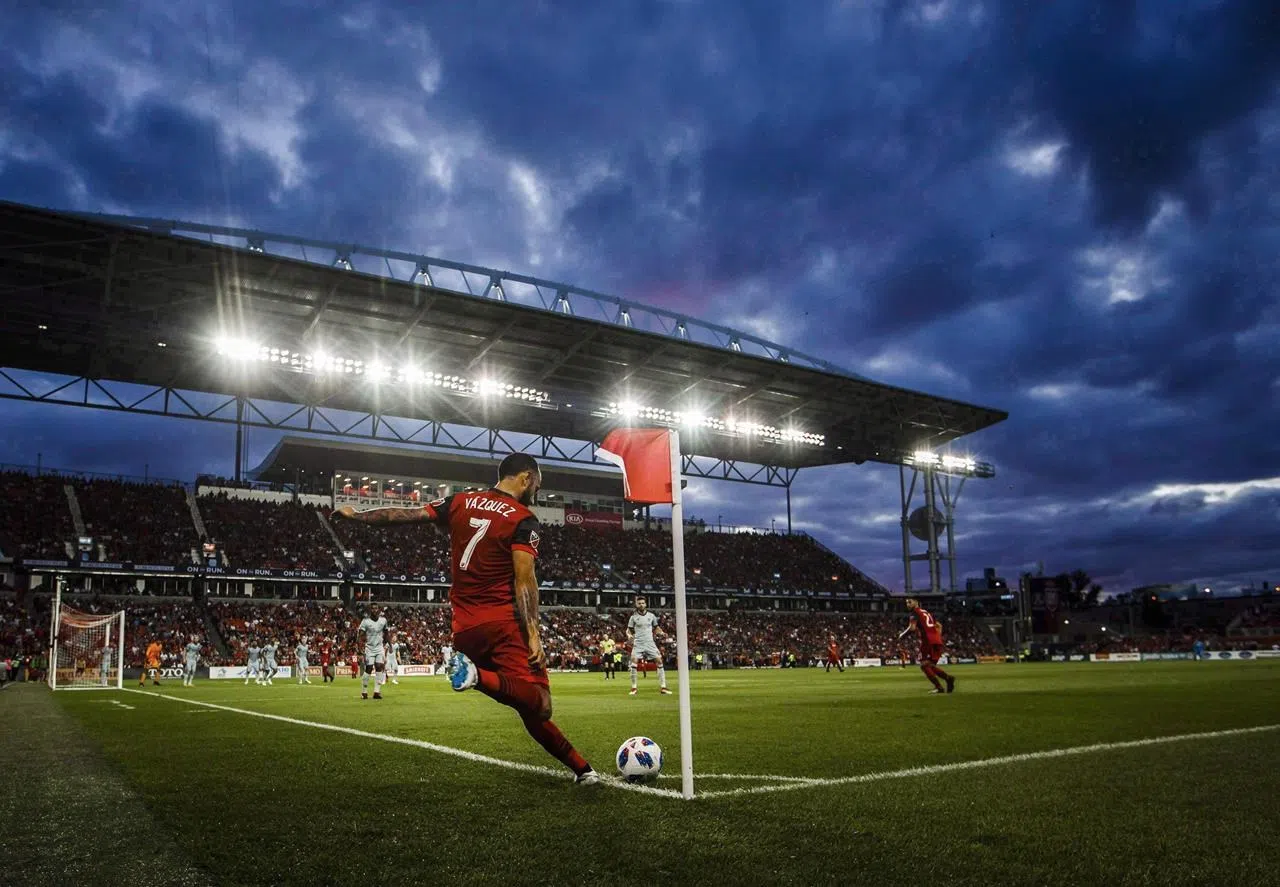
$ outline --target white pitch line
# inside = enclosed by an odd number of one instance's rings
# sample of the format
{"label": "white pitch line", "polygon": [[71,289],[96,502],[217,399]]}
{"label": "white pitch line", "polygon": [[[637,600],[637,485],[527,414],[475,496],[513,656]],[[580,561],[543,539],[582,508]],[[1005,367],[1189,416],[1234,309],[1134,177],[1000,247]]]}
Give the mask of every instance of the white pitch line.
{"label": "white pitch line", "polygon": [[[354,728],[305,720],[195,700],[171,696],[157,692],[125,688],[128,692],[195,706],[224,711],[301,726],[429,750],[475,762],[517,771],[559,778],[572,778],[572,774],[564,770],[504,760],[452,747],[410,738],[374,733]],[[603,785],[618,789],[659,796],[681,798],[680,791],[627,783],[600,773]]]}
{"label": "white pitch line", "polygon": [[[748,781],[766,781],[790,783],[822,783],[824,778],[774,775],[746,774],[714,774],[694,773],[697,780],[712,779]],[[681,778],[679,774],[671,774],[663,773],[657,778],[662,779],[677,779]]]}
{"label": "white pitch line", "polygon": [[822,779],[699,793],[697,797],[705,799],[785,791],[812,787],[856,784],[976,769],[1007,764],[1067,757],[1098,752],[1136,748],[1170,743],[1245,735],[1280,730],[1280,724],[1167,736],[1136,740],[1095,744],[988,758],[948,764],[924,766],[894,771],[875,772],[854,776]]}

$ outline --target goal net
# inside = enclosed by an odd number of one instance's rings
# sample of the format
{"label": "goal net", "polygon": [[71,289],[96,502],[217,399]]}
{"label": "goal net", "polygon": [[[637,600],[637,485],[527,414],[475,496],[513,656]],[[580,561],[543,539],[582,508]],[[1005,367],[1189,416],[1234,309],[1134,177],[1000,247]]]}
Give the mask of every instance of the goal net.
{"label": "goal net", "polygon": [[123,647],[125,614],[123,610],[107,615],[83,613],[62,603],[60,594],[55,602],[53,617],[54,628],[48,676],[51,689],[121,689],[123,685]]}

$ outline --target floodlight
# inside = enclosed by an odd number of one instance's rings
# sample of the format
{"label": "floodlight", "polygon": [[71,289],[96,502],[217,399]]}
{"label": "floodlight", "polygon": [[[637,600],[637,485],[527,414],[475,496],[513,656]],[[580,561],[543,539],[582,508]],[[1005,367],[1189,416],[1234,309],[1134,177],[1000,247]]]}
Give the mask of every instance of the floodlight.
{"label": "floodlight", "polygon": [[918,463],[925,464],[934,464],[937,460],[937,455],[931,451],[927,450],[916,450],[913,455],[913,460]]}
{"label": "floodlight", "polygon": [[259,348],[254,344],[244,339],[229,337],[220,337],[216,342],[216,350],[221,355],[236,360],[251,360],[258,356]]}
{"label": "floodlight", "polygon": [[[480,380],[477,385],[477,390],[480,395],[484,397],[500,396],[504,391],[503,384],[492,380]],[[462,382],[461,378],[455,381]]]}
{"label": "floodlight", "polygon": [[686,426],[697,427],[702,425],[706,422],[706,417],[701,411],[695,410],[690,411],[679,414],[681,423]]}
{"label": "floodlight", "polygon": [[633,402],[629,401],[625,401],[617,404],[617,409],[620,415],[626,419],[632,419],[636,417],[640,410],[640,406]]}
{"label": "floodlight", "polygon": [[386,381],[390,376],[390,370],[385,364],[375,361],[369,365],[367,375],[376,383]]}

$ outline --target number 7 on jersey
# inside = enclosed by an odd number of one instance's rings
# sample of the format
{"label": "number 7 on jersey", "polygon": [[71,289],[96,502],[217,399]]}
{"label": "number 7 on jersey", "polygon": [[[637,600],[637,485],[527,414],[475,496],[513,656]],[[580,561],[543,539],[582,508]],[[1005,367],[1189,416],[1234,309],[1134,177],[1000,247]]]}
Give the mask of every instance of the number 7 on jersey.
{"label": "number 7 on jersey", "polygon": [[464,571],[468,570],[471,559],[477,545],[487,532],[492,524],[491,519],[484,519],[473,517],[469,518],[469,525],[476,530],[464,550],[459,562],[459,568]]}

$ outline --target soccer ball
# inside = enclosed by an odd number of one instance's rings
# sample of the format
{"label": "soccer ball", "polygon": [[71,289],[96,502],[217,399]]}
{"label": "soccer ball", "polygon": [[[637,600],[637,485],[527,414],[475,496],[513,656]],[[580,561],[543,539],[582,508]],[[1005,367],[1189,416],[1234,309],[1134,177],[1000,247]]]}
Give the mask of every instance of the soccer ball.
{"label": "soccer ball", "polygon": [[624,742],[618,750],[616,760],[618,769],[623,778],[630,783],[641,783],[656,779],[662,767],[662,749],[652,740],[645,737],[632,737]]}

